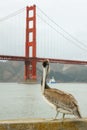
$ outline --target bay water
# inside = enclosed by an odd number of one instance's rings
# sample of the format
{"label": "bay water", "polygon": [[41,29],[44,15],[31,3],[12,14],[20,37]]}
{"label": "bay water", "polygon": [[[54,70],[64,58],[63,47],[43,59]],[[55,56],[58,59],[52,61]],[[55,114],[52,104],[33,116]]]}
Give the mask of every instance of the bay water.
{"label": "bay water", "polygon": [[[55,109],[51,108],[43,99],[41,91],[41,85],[39,84],[28,84],[10,83],[0,83],[0,120],[14,119],[18,119],[35,118],[54,118],[56,113]],[[56,88],[72,94],[73,95],[74,95],[78,102],[82,117],[87,117],[87,83],[57,83],[55,84],[49,84],[50,87]],[[59,118],[63,117],[62,116],[60,113]],[[66,118],[68,117],[66,114]],[[72,116],[69,117],[72,118]]]}

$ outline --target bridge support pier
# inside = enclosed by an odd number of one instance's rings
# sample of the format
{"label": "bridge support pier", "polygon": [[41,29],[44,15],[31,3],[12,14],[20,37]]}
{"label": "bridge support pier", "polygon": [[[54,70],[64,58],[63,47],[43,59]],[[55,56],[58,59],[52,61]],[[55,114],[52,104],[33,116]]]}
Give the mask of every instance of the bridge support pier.
{"label": "bridge support pier", "polygon": [[36,61],[34,59],[33,61],[29,62],[31,61],[25,61],[25,76],[24,78],[28,84],[28,82],[31,83],[36,83],[37,79],[36,78]]}
{"label": "bridge support pier", "polygon": [[26,81],[33,82],[37,81],[36,80],[36,59],[35,60],[34,58],[36,58],[36,6],[35,5],[33,6],[27,7],[26,10],[26,39],[25,52],[25,56],[28,60],[28,58],[33,58],[33,59],[34,60],[29,61],[25,61],[25,76],[24,76]]}

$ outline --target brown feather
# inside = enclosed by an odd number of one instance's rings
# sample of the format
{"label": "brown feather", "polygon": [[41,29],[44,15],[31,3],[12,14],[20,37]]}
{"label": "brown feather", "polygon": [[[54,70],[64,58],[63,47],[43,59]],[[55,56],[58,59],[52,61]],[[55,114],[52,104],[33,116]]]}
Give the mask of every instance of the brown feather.
{"label": "brown feather", "polygon": [[43,71],[43,77],[41,82],[42,92],[43,96],[47,99],[48,103],[56,108],[57,112],[56,117],[58,114],[58,112],[62,112],[63,113],[63,117],[64,119],[64,115],[67,114],[72,114],[78,117],[79,118],[81,118],[81,113],[80,115],[78,104],[76,100],[73,95],[70,94],[60,90],[59,89],[51,88],[46,84],[46,81],[49,68],[49,61],[47,60],[48,61],[44,61],[42,65],[43,65],[44,70]]}
{"label": "brown feather", "polygon": [[69,94],[57,89],[49,88],[50,89],[45,89],[44,94],[44,95],[47,99],[48,100],[58,108],[61,108],[67,111],[67,113],[69,113],[77,115],[77,116],[80,115],[78,105],[76,99],[70,94]]}

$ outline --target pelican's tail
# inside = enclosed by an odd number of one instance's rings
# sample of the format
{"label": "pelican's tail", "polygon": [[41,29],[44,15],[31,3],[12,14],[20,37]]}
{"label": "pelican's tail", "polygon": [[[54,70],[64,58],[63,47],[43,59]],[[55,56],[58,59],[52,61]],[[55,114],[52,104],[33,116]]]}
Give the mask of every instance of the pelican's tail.
{"label": "pelican's tail", "polygon": [[81,114],[78,110],[77,113],[78,118],[82,118]]}
{"label": "pelican's tail", "polygon": [[82,118],[81,114],[78,108],[74,113],[74,115],[78,117],[78,118]]}

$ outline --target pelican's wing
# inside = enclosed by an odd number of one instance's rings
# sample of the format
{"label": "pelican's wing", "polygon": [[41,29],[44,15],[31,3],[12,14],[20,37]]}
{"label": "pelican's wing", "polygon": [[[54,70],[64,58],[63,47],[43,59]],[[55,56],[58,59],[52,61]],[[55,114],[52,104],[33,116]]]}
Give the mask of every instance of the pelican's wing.
{"label": "pelican's wing", "polygon": [[45,96],[48,100],[59,108],[66,109],[64,110],[68,110],[71,111],[69,110],[75,109],[73,108],[78,106],[77,103],[76,99],[70,94],[69,94],[57,89],[46,89],[44,95],[45,93]]}
{"label": "pelican's wing", "polygon": [[56,89],[51,90],[57,93],[60,93],[61,95],[67,97],[65,98],[69,98],[69,100],[70,100],[76,104],[78,104],[77,99],[76,101],[75,97],[71,94],[63,91]]}

